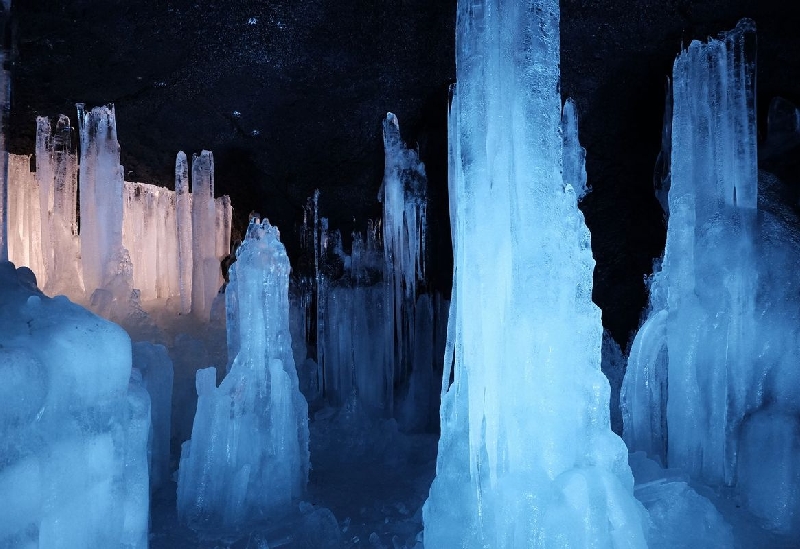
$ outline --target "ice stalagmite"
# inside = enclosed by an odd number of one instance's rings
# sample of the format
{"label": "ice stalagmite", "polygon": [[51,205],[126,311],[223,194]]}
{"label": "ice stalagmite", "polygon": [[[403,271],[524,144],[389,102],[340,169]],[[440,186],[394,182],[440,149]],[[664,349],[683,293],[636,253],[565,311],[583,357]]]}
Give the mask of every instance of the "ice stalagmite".
{"label": "ice stalagmite", "polygon": [[634,339],[623,389],[624,437],[632,450],[643,450],[711,484],[736,485],[746,505],[773,529],[800,533],[800,432],[797,361],[800,345],[797,269],[800,238],[787,219],[794,218],[759,191],[756,150],[755,89],[755,24],[743,19],[734,30],[706,43],[694,42],[674,61],[672,103],[668,239],[661,269],[653,277],[650,302],[651,312]]}
{"label": "ice stalagmite", "polygon": [[275,519],[290,510],[290,503],[304,492],[309,470],[307,404],[299,390],[289,332],[288,280],[290,267],[284,247],[279,240],[277,229],[256,219],[250,223],[245,241],[238,250],[227,291],[236,294],[237,311],[238,352],[229,372],[217,388],[214,367],[197,372],[198,401],[191,440],[183,444],[179,473],[178,490],[178,510],[182,519],[196,529],[212,530],[221,535],[238,533],[251,521]]}
{"label": "ice stalagmite", "polygon": [[125,269],[124,263],[129,262],[122,243],[124,170],[120,163],[120,151],[117,136],[115,113],[113,105],[98,107],[86,112],[83,104],[77,104],[80,135],[80,170],[81,252],[85,290],[90,297],[97,288],[108,288],[115,283],[115,277]]}
{"label": "ice stalagmite", "polygon": [[217,219],[217,208],[214,198],[214,164],[212,152],[204,150],[200,155],[194,155],[192,162],[192,263],[193,267],[192,288],[192,312],[202,320],[209,320],[212,303],[222,283],[220,259],[217,255],[218,239],[216,231]]}
{"label": "ice stalagmite", "polygon": [[563,144],[559,87],[559,6],[556,0],[513,1],[493,0],[457,3],[457,83],[450,113],[451,179],[455,269],[441,411],[441,432],[436,476],[423,511],[426,548],[644,547],[641,510],[633,496],[633,482],[623,441],[611,432],[609,421],[609,383],[600,371],[602,330],[599,310],[591,301],[593,261],[589,233],[577,204],[575,185],[562,177]]}

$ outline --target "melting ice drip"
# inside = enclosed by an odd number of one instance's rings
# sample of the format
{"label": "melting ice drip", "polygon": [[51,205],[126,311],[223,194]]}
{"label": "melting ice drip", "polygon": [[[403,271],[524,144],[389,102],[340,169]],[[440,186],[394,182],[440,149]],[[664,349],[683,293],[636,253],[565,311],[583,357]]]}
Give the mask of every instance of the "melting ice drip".
{"label": "melting ice drip", "polygon": [[673,70],[673,103],[668,226],[666,247],[661,270],[655,273],[650,288],[650,313],[634,339],[623,389],[624,436],[631,450],[642,450],[709,483],[736,485],[752,511],[766,520],[770,527],[785,531],[800,529],[800,425],[796,358],[800,353],[796,274],[798,237],[758,194],[755,106],[755,24],[743,19],[734,30],[706,43],[694,42],[676,59]]}
{"label": "melting ice drip", "polygon": [[[426,547],[644,547],[642,517],[633,496],[633,480],[623,442],[611,432],[609,421],[609,383],[600,370],[601,314],[591,300],[593,263],[589,233],[577,204],[576,190],[582,182],[566,180],[582,172],[575,163],[581,156],[576,137],[562,137],[559,86],[559,8],[557,0],[459,2],[457,20],[457,83],[450,113],[451,212],[455,268],[441,411],[441,435],[436,476],[423,511]],[[571,131],[576,127],[566,115],[564,126]]]}
{"label": "melting ice drip", "polygon": [[180,517],[196,529],[215,529],[219,533],[237,532],[250,521],[280,517],[303,492],[307,483],[309,467],[307,404],[300,392],[291,346],[288,293],[289,261],[276,229],[266,221],[254,219],[238,252],[228,287],[228,331],[236,341],[236,358],[220,386],[216,387],[216,368],[197,371],[198,402],[191,439],[182,446],[178,485],[178,508]]}

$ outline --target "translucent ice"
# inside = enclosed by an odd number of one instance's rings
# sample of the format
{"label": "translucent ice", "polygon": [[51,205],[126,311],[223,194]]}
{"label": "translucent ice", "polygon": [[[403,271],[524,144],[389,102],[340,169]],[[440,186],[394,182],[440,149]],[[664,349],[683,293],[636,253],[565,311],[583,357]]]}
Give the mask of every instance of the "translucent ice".
{"label": "translucent ice", "polygon": [[108,288],[118,271],[118,265],[125,259],[122,242],[124,169],[120,164],[120,155],[114,107],[110,106],[97,107],[87,112],[83,104],[77,104],[81,146],[80,169],[81,254],[85,287],[89,297],[97,288]]}
{"label": "translucent ice", "polygon": [[288,290],[289,262],[275,228],[254,218],[249,226],[246,239],[238,250],[227,291],[236,293],[239,338],[238,353],[229,372],[217,388],[215,368],[201,369],[197,374],[198,401],[191,439],[183,444],[178,481],[178,510],[181,518],[196,529],[213,529],[219,534],[239,532],[250,521],[276,519],[289,510],[291,502],[302,494],[308,479],[309,465],[307,403],[299,391],[290,338]]}
{"label": "translucent ice", "polygon": [[591,300],[593,267],[589,234],[577,204],[576,182],[566,181],[563,172],[564,139],[561,127],[562,106],[559,91],[559,6],[556,0],[458,2],[456,49],[457,82],[450,113],[451,220],[454,236],[454,287],[444,367],[440,441],[436,476],[423,511],[425,547],[645,547],[641,509],[633,496],[633,481],[624,444],[609,428],[609,383],[600,370],[602,331],[600,312]]}
{"label": "translucent ice", "polygon": [[755,25],[743,19],[734,30],[706,43],[694,42],[675,61],[673,72],[673,109],[667,242],[661,269],[655,273],[651,286],[650,314],[634,339],[623,387],[624,436],[632,450],[643,450],[709,484],[735,486],[750,510],[772,529],[797,534],[800,530],[796,513],[797,467],[795,455],[800,439],[796,424],[798,378],[795,358],[800,354],[798,284],[794,274],[799,260],[796,216],[774,200],[769,176],[757,173],[755,103]]}
{"label": "translucent ice", "polygon": [[217,208],[214,198],[214,167],[213,156],[210,151],[202,151],[200,155],[194,155],[192,162],[192,262],[193,266],[192,297],[192,311],[202,320],[209,320],[212,303],[222,283],[220,259],[217,255],[217,237],[215,228],[217,224]]}
{"label": "translucent ice", "polygon": [[119,327],[62,298],[48,298],[35,289],[35,280],[27,268],[15,269],[12,263],[0,263],[0,374],[4,380],[0,394],[0,547],[146,549],[149,512],[147,445],[150,422],[150,403],[137,372],[131,370],[131,343],[126,333]]}

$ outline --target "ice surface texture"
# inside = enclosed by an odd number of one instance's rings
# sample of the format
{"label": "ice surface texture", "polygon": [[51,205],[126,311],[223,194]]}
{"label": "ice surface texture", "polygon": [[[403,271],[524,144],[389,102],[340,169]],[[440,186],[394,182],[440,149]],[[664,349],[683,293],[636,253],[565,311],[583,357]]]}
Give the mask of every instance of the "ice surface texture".
{"label": "ice surface texture", "polygon": [[[221,261],[230,251],[232,208],[228,196],[213,199],[213,157],[207,150],[194,159],[194,184],[203,197],[195,206],[190,192],[186,154],[179,152],[176,162],[176,192],[155,185],[118,180],[122,175],[113,106],[99,107],[87,112],[79,105],[82,144],[81,167],[70,143],[72,129],[67,116],[60,116],[54,128],[48,118],[37,117],[36,173],[30,172],[30,155],[9,155],[9,257],[18,264],[30,267],[36,274],[40,287],[49,294],[63,294],[86,302],[97,288],[114,293],[114,297],[125,302],[132,287],[138,289],[141,301],[179,299],[181,313],[192,312],[193,280],[197,280],[195,311],[201,320],[209,320],[211,305],[222,283]],[[81,201],[81,235],[77,227],[78,174],[80,170],[81,196],[90,195],[95,199]],[[103,216],[102,222],[114,223],[110,231],[96,230],[96,216]],[[199,222],[197,238],[193,238],[193,225]],[[198,250],[198,261],[194,262],[193,247]],[[121,244],[115,235],[118,227],[121,232]]]}
{"label": "ice surface texture", "polygon": [[146,549],[149,503],[147,443],[150,425],[150,401],[137,371],[131,369],[131,340],[119,326],[100,318],[62,297],[51,299],[38,292],[31,270],[0,262],[0,376],[3,380],[0,400],[0,547],[16,547],[109,549]]}
{"label": "ice surface texture", "polygon": [[[591,301],[593,267],[589,233],[576,201],[581,180],[569,181],[562,172],[565,144],[559,88],[559,10],[558,1],[518,1],[459,2],[457,20],[457,82],[450,113],[451,220],[454,237],[455,274],[441,412],[441,435],[436,476],[423,511],[425,546],[430,549],[461,547],[644,547],[643,511],[633,497],[633,479],[622,440],[612,433],[609,423],[609,383],[600,370],[602,334],[600,311]],[[576,144],[568,140],[569,174],[580,174]],[[566,111],[564,127],[572,127]]]}
{"label": "ice surface texture", "polygon": [[640,450],[713,485],[737,485],[748,507],[777,530],[797,531],[800,506],[800,459],[796,450],[800,444],[797,357],[800,352],[797,291],[798,243],[797,232],[761,204],[758,191],[755,107],[755,24],[744,19],[732,31],[706,43],[694,42],[676,59],[673,70],[673,103],[668,230],[664,259],[651,284],[650,312],[633,343],[623,390],[624,438],[632,450]]}
{"label": "ice surface texture", "polygon": [[228,329],[238,336],[238,352],[229,372],[217,388],[215,368],[200,370],[197,374],[198,403],[192,431],[192,439],[183,444],[178,479],[178,509],[180,518],[196,529],[223,535],[239,533],[249,522],[280,518],[289,508],[290,503],[303,493],[308,479],[309,465],[307,404],[299,390],[289,332],[289,309],[288,292],[289,262],[276,228],[254,218],[249,227],[245,241],[238,250],[227,291],[235,296],[236,307],[228,313]]}

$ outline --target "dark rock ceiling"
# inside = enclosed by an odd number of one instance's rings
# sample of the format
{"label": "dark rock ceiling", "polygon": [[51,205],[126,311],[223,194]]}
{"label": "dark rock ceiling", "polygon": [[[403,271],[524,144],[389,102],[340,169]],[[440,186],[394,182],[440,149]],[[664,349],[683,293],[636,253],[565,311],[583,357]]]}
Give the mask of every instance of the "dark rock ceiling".
{"label": "dark rock ceiling", "polygon": [[[214,150],[217,193],[231,195],[241,228],[249,211],[258,210],[281,228],[291,256],[297,256],[296,230],[307,196],[320,187],[322,213],[346,234],[380,212],[376,198],[383,171],[381,120],[388,110],[398,114],[406,141],[419,146],[431,183],[433,286],[447,290],[450,268],[446,197],[446,92],[454,77],[454,0],[405,0],[360,2],[347,0],[141,0],[15,0],[12,10],[12,98],[10,128],[10,152],[32,153],[36,115],[75,114],[74,103],[115,103],[127,179],[171,185],[176,151]],[[781,95],[800,104],[800,20],[793,2],[773,0],[562,0],[562,85],[564,94],[575,96],[581,117],[581,139],[588,152],[587,171],[593,191],[583,203],[597,261],[595,299],[604,311],[604,323],[621,342],[636,325],[645,301],[643,278],[663,248],[664,228],[652,188],[653,165],[659,148],[665,78],[682,44],[732,27],[743,15],[757,20],[759,45],[758,106],[762,123],[771,97]]]}

